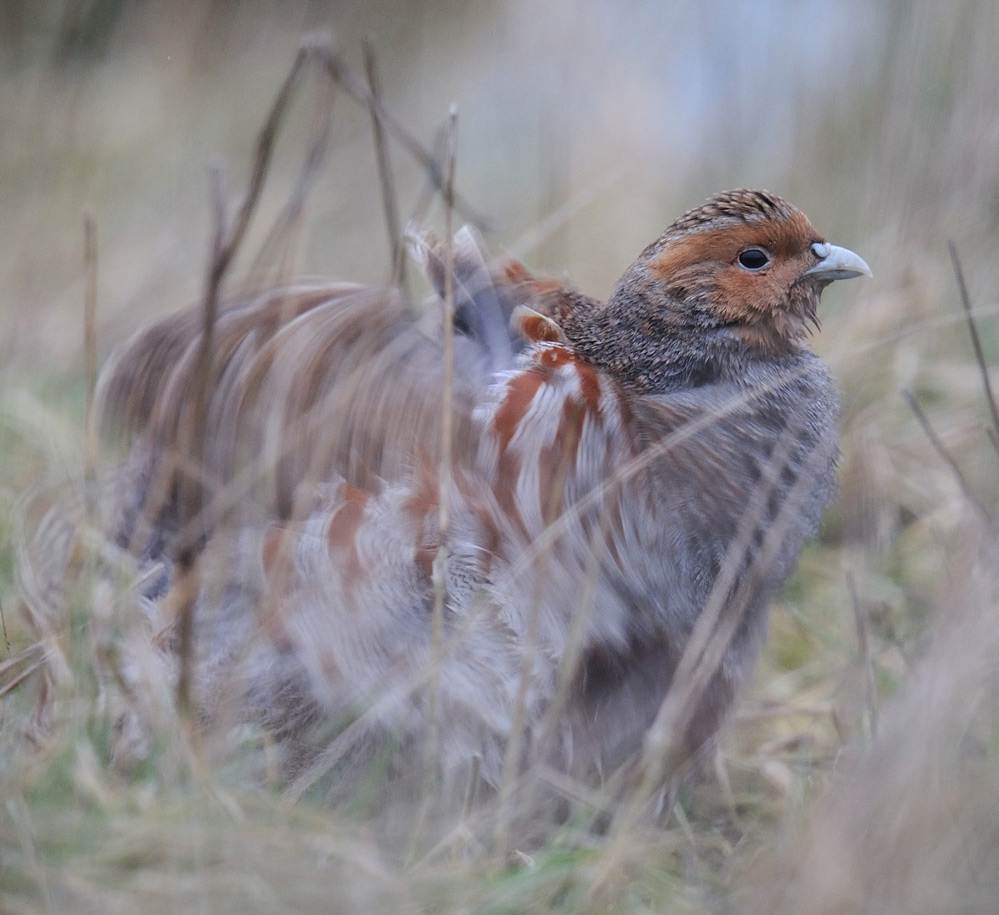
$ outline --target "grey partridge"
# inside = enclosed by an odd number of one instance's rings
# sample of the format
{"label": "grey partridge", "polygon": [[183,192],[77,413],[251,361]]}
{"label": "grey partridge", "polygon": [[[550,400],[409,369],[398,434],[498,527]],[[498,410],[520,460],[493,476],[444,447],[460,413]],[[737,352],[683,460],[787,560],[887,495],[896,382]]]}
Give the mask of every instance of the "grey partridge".
{"label": "grey partridge", "polygon": [[[825,242],[801,211],[769,192],[740,190],[718,195],[677,219],[625,272],[605,305],[510,261],[488,264],[472,232],[458,232],[451,251],[427,235],[412,242],[430,284],[443,294],[451,262],[455,308],[452,398],[444,405],[444,344],[439,320],[428,320],[399,290],[340,285],[276,288],[231,304],[218,318],[199,467],[191,467],[182,441],[196,396],[201,317],[195,310],[157,323],[126,344],[102,378],[105,417],[132,432],[130,453],[115,479],[111,527],[118,542],[154,572],[142,584],[142,605],[169,653],[177,545],[196,524],[195,697],[204,720],[253,720],[275,735],[291,776],[325,752],[331,765],[364,767],[388,744],[402,760],[422,746],[433,714],[443,775],[458,778],[475,756],[485,782],[498,785],[516,732],[516,769],[539,760],[581,777],[596,778],[632,758],[662,703],[697,620],[713,593],[738,610],[738,625],[682,736],[691,752],[711,740],[748,672],[766,628],[767,609],[834,491],[838,399],[830,372],[804,345],[825,285],[871,271],[858,255]],[[186,479],[201,487],[196,514],[182,496]],[[451,416],[451,445],[441,452],[444,410]],[[435,586],[435,563],[443,540],[443,579]],[[446,494],[448,522],[442,536],[440,505]]]}

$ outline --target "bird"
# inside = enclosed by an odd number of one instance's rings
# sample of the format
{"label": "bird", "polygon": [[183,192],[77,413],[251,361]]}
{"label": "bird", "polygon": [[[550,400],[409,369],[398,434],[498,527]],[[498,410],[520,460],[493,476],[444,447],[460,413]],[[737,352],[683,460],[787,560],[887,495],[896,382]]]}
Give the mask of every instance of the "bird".
{"label": "bird", "polygon": [[432,733],[435,767],[457,785],[473,764],[489,787],[537,763],[597,783],[634,761],[672,686],[697,625],[709,609],[732,626],[677,738],[692,756],[713,745],[765,636],[769,607],[836,490],[838,393],[830,371],[808,347],[822,290],[836,280],[872,274],[862,257],[826,241],[801,211],[772,192],[740,189],[718,194],[678,218],[626,269],[605,303],[507,257],[490,261],[476,232],[464,227],[449,242],[413,229],[408,243],[429,284],[421,302],[401,290],[340,283],[290,284],[228,301],[215,322],[208,377],[197,368],[205,327],[197,308],[170,316],[137,333],[112,359],[99,384],[105,427],[126,441],[126,454],[107,487],[107,536],[140,570],[136,602],[162,655],[177,661],[179,580],[193,568],[193,691],[201,722],[252,722],[274,741],[289,781],[314,778],[320,764],[346,783],[391,749],[392,772],[406,771]]}

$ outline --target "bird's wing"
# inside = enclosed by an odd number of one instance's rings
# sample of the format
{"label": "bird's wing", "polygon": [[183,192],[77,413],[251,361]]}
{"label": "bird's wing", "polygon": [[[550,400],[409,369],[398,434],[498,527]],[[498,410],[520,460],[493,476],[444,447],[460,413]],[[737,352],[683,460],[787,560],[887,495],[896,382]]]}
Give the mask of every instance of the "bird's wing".
{"label": "bird's wing", "polygon": [[[201,314],[195,309],[166,319],[141,332],[117,354],[101,379],[102,425],[130,433],[133,443],[114,501],[127,517],[115,523],[123,529],[134,529],[137,505],[142,507],[146,530],[178,529],[189,521],[177,493],[182,474],[194,475],[203,485],[219,519],[239,505],[241,518],[286,519],[295,514],[296,501],[313,486],[338,478],[365,491],[401,477],[419,462],[433,464],[440,458],[445,360],[438,312],[428,320],[398,291],[339,284],[272,289],[224,308],[215,323],[210,378],[199,378],[198,363],[203,331]],[[452,462],[460,468],[474,461],[477,437],[471,413],[485,396],[495,371],[512,368],[515,349],[524,343],[509,326],[509,314],[531,290],[510,282],[502,270],[487,265],[475,234],[462,229],[449,251],[429,234],[411,241],[432,285],[442,290],[445,265],[452,262],[456,312],[451,413],[453,427]],[[205,434],[192,450],[193,406],[203,394]],[[191,454],[198,456],[199,467],[191,467]]]}
{"label": "bird's wing", "polygon": [[[434,671],[433,624],[435,561],[441,543],[440,516],[442,485],[449,495],[449,524],[445,542],[443,640],[437,677],[441,713],[447,721],[464,721],[445,749],[444,765],[456,766],[482,751],[484,778],[498,780],[502,743],[510,730],[522,653],[534,639],[541,647],[537,676],[549,680],[564,651],[589,578],[600,579],[591,599],[600,610],[588,628],[587,643],[600,638],[625,650],[627,603],[590,565],[593,554],[614,560],[605,543],[611,525],[600,525],[617,500],[612,477],[630,456],[620,391],[564,344],[532,343],[514,370],[499,374],[470,416],[469,455],[443,476],[426,454],[416,456],[410,473],[361,488],[335,474],[314,491],[311,506],[295,518],[248,526],[206,553],[217,557],[234,548],[235,559],[203,564],[204,593],[221,597],[201,607],[209,644],[231,641],[232,620],[257,620],[261,624],[247,636],[253,663],[246,676],[257,678],[264,708],[280,709],[283,720],[298,720],[304,696],[320,707],[324,718],[362,715],[372,726],[380,723],[400,733],[421,731],[422,696]],[[533,607],[544,607],[531,636]]]}

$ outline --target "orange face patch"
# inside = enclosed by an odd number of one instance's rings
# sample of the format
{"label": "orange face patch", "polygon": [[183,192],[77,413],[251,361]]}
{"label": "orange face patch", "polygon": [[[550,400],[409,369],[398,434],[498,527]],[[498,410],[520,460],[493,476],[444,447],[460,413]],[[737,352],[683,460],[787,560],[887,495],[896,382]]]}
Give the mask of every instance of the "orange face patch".
{"label": "orange face patch", "polygon": [[[791,289],[812,262],[810,246],[821,238],[804,215],[796,211],[788,217],[694,232],[669,243],[651,260],[650,268],[666,287],[681,290],[684,297],[697,288],[708,295],[712,312],[721,322],[731,325],[765,323],[773,340],[766,344],[769,349],[786,345],[787,341],[800,337],[805,329],[800,315],[787,313]],[[739,254],[747,247],[763,247],[772,260],[759,270],[747,270],[738,263]]]}
{"label": "orange face patch", "polygon": [[739,251],[748,246],[759,245],[765,247],[775,258],[789,258],[800,254],[813,242],[822,239],[804,214],[795,211],[789,218],[695,232],[670,242],[652,259],[651,268],[665,283],[672,283],[682,274],[697,265],[734,263]]}

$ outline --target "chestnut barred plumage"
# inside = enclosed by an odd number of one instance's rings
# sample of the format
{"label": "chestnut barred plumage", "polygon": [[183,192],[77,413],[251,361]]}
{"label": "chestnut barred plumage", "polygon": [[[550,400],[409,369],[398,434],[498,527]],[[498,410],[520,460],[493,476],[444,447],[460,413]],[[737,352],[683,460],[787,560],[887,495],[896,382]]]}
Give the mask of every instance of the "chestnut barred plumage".
{"label": "chestnut barred plumage", "polygon": [[[472,232],[460,231],[453,246],[456,323],[451,464],[440,474],[443,368],[441,335],[398,290],[339,285],[277,288],[229,305],[217,321],[202,466],[190,468],[178,446],[193,400],[201,318],[193,311],[159,322],[124,346],[102,381],[105,419],[132,435],[131,451],[113,485],[110,528],[116,541],[157,572],[143,584],[144,607],[170,656],[172,547],[192,518],[178,493],[181,474],[195,474],[204,493],[196,605],[196,697],[203,719],[256,720],[277,736],[290,775],[332,744],[343,767],[362,767],[387,739],[403,759],[426,735],[430,681],[437,691],[438,761],[446,777],[459,778],[478,753],[484,780],[498,786],[518,706],[524,737],[518,767],[539,760],[584,778],[602,777],[635,754],[665,695],[696,620],[720,581],[740,614],[738,626],[683,738],[693,751],[712,738],[744,679],[765,631],[767,608],[835,489],[837,394],[827,368],[803,345],[822,290],[830,281],[871,272],[859,256],[826,243],[800,211],[767,191],[736,191],[718,195],[680,218],[627,269],[605,305],[510,261],[488,265]],[[432,614],[441,486],[449,497],[442,663],[433,664]],[[448,260],[442,242],[425,235],[411,241],[431,285],[443,293]]]}

